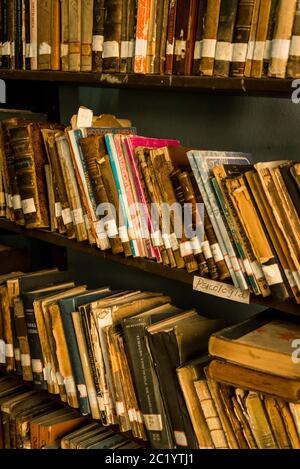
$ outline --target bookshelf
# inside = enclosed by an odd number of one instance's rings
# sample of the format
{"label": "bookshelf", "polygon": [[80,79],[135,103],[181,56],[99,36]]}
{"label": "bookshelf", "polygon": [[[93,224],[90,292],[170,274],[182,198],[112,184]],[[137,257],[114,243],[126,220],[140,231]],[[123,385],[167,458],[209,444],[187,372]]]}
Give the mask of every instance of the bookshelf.
{"label": "bookshelf", "polygon": [[[83,253],[87,255],[99,257],[103,259],[117,264],[121,264],[133,269],[146,272],[164,278],[192,286],[193,282],[193,275],[183,270],[173,269],[150,260],[139,258],[127,258],[122,255],[115,255],[108,251],[101,251],[95,247],[90,246],[87,242],[79,242],[68,239],[61,235],[44,230],[28,230],[16,225],[9,221],[0,219],[0,228],[24,236],[39,240],[63,248]],[[252,295],[249,304],[262,306],[266,308],[274,308],[292,314],[300,315],[300,307],[292,300],[288,300],[284,302],[279,302],[273,299],[263,298]],[[228,302],[230,300],[223,300]]]}

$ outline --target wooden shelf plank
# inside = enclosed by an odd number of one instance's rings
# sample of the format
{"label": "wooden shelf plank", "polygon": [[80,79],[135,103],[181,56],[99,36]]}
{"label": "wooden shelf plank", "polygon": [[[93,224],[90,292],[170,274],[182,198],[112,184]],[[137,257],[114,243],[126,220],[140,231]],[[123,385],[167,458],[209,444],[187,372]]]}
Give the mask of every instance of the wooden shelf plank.
{"label": "wooden shelf plank", "polygon": [[0,79],[7,80],[17,80],[40,81],[104,87],[144,89],[153,89],[176,90],[196,92],[216,93],[242,95],[246,96],[250,95],[274,96],[286,98],[291,97],[292,91],[292,79],[275,79],[263,78],[259,79],[251,78],[220,78],[216,77],[151,75],[129,74],[112,74],[89,72],[35,71],[9,70],[3,70],[0,70]]}
{"label": "wooden shelf plank", "polygon": [[[66,248],[89,255],[95,256],[115,263],[120,264],[164,278],[192,286],[193,282],[193,276],[184,270],[172,269],[168,267],[150,260],[141,258],[127,258],[122,255],[115,255],[108,251],[102,251],[85,243],[81,243],[67,238],[61,235],[44,230],[28,230],[4,219],[0,219],[0,229],[7,230],[28,237],[38,239],[45,242]],[[251,304],[255,304],[267,308],[274,308],[292,314],[300,315],[300,306],[296,304],[293,299],[283,302],[279,302],[273,299],[258,297],[252,294],[251,299]],[[201,295],[206,293],[197,293]],[[229,300],[221,300],[224,301],[231,301]]]}

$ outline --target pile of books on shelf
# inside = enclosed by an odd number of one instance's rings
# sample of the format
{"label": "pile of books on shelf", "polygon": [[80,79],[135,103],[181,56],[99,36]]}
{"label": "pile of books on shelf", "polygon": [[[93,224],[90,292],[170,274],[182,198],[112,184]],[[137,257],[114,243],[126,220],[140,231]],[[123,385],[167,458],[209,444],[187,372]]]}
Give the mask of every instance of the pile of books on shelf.
{"label": "pile of books on shelf", "polygon": [[80,108],[77,116],[73,116],[70,127],[45,123],[34,122],[34,115],[17,113],[15,118],[1,122],[0,159],[0,215],[26,228],[46,228],[81,242],[86,240],[103,251],[111,249],[114,254],[154,260],[172,268],[180,268],[213,280],[230,281],[242,291],[282,300],[292,297],[300,303],[299,248],[300,233],[299,216],[299,184],[300,164],[292,161],[277,161],[252,165],[250,155],[241,153],[201,151],[181,146],[179,141],[137,136],[130,122],[107,115],[96,117],[87,108]]}
{"label": "pile of books on shelf", "polygon": [[300,77],[300,59],[299,32],[300,6],[297,0],[152,0],[50,0],[46,2],[37,0],[2,0],[1,5],[0,39],[1,45],[1,68],[36,70],[91,71],[113,73],[131,73],[217,76],[222,77],[278,77]]}
{"label": "pile of books on shelf", "polygon": [[[204,317],[194,310],[184,311],[172,305],[170,298],[159,293],[135,291],[112,291],[106,287],[91,291],[84,285],[76,285],[69,272],[59,272],[55,269],[28,274],[14,273],[1,277],[0,294],[0,362],[4,371],[18,373],[24,381],[31,382],[35,390],[46,390],[51,394],[58,396],[73,409],[79,409],[83,415],[90,415],[105,427],[119,425],[119,432],[129,432],[139,440],[149,440],[153,448],[198,447],[197,442],[175,370],[194,356],[206,352],[209,336],[223,326],[223,321]],[[77,414],[67,413],[72,419],[78,419],[74,424],[82,423]],[[33,393],[34,398],[40,399],[39,395]]]}

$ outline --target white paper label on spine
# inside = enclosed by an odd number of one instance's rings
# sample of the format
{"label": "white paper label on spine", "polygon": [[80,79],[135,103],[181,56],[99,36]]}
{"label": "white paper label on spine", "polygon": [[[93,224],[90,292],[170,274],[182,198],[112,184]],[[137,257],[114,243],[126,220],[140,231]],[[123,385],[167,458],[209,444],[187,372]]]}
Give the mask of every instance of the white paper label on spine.
{"label": "white paper label on spine", "polygon": [[171,249],[171,245],[170,238],[168,234],[163,234],[162,237],[164,245],[166,249]]}
{"label": "white paper label on spine", "polygon": [[74,379],[72,376],[71,376],[64,378],[64,383],[67,394],[74,395],[76,395],[76,387]]}
{"label": "white paper label on spine", "polygon": [[129,242],[129,240],[127,228],[126,226],[120,226],[119,229],[119,235],[122,243],[123,242]]}
{"label": "white paper label on spine", "polygon": [[285,269],[284,272],[287,279],[291,288],[295,287],[296,286],[296,282],[293,275],[292,276],[292,272],[288,269]]}
{"label": "white paper label on spine", "polygon": [[161,235],[159,230],[156,231],[152,233],[151,234],[151,238],[153,246],[155,246],[156,247],[161,245]]}
{"label": "white paper label on spine", "polygon": [[78,387],[77,388],[79,392],[80,397],[82,398],[86,398],[88,396],[87,391],[86,385],[84,384],[80,384],[76,386]]}
{"label": "white paper label on spine", "polygon": [[68,56],[69,50],[69,45],[64,43],[61,43],[61,58],[63,58],[67,56]]}
{"label": "white paper label on spine", "polygon": [[135,48],[135,55],[137,56],[146,57],[147,55],[147,40],[143,39],[136,39]]}
{"label": "white paper label on spine", "polygon": [[35,42],[31,42],[30,45],[30,58],[37,58],[37,43]]}
{"label": "white paper label on spine", "polygon": [[166,55],[173,55],[174,51],[174,40],[171,44],[168,40],[167,42],[166,49]]}
{"label": "white paper label on spine", "polygon": [[163,429],[162,422],[162,418],[160,414],[144,414],[144,418],[146,429],[150,431],[162,431]]}
{"label": "white paper label on spine", "polygon": [[288,58],[289,57],[290,41],[291,40],[275,39],[272,42],[271,58],[284,60]]}
{"label": "white paper label on spine", "polygon": [[116,404],[116,412],[118,416],[124,416],[125,414],[125,409],[124,402],[122,401],[116,401],[115,406]]}
{"label": "white paper label on spine", "polygon": [[264,57],[265,45],[265,41],[256,41],[255,43],[253,55],[253,60],[260,61],[262,61]]}
{"label": "white paper label on spine", "polygon": [[113,219],[106,221],[104,224],[105,229],[107,233],[108,237],[114,237],[118,235],[118,229],[116,223],[117,222]]}
{"label": "white paper label on spine", "polygon": [[48,43],[44,42],[42,42],[39,46],[39,55],[50,55],[51,53],[51,47]]}
{"label": "white paper label on spine", "polygon": [[224,260],[224,258],[219,245],[220,244],[216,243],[210,246],[213,257],[215,262],[218,262]]}
{"label": "white paper label on spine", "polygon": [[256,279],[260,279],[263,278],[264,274],[261,266],[259,262],[258,261],[254,261],[252,262],[251,263],[251,267],[254,275]]}
{"label": "white paper label on spine", "polygon": [[12,196],[9,194],[8,193],[7,200],[7,204],[9,208],[13,208]]}
{"label": "white paper label on spine", "polygon": [[55,216],[57,217],[61,217],[62,215],[62,207],[60,202],[56,202],[58,203],[55,203]]}
{"label": "white paper label on spine", "polygon": [[255,41],[250,41],[248,42],[247,55],[247,60],[252,60],[254,51],[255,43]]}
{"label": "white paper label on spine", "polygon": [[19,348],[15,348],[14,351],[14,356],[16,361],[20,362],[21,360],[21,355],[20,350]]}
{"label": "white paper label on spine", "polygon": [[202,246],[202,250],[205,258],[206,260],[211,258],[213,257],[212,254],[209,242],[208,241],[204,241],[201,246]]}
{"label": "white paper label on spine", "polygon": [[36,359],[32,359],[31,362],[32,371],[35,373],[43,373],[43,365],[41,361],[42,360]]}
{"label": "white paper label on spine", "polygon": [[174,431],[175,440],[177,444],[177,445],[187,447],[188,445],[187,439],[185,433],[181,431]]}
{"label": "white paper label on spine", "polygon": [[176,40],[175,43],[175,55],[180,56],[184,56],[186,52],[186,41],[182,40]]}
{"label": "white paper label on spine", "polygon": [[5,347],[5,343],[3,339],[0,339],[0,362],[1,364],[5,364],[6,362]]}
{"label": "white paper label on spine", "polygon": [[19,195],[15,195],[12,197],[12,201],[13,209],[16,210],[22,209],[21,196]]}
{"label": "white paper label on spine", "polygon": [[103,58],[110,58],[119,57],[119,43],[116,41],[105,41],[103,45]]}
{"label": "white paper label on spine", "polygon": [[14,358],[14,352],[13,345],[11,344],[5,344],[5,354],[7,358]]}
{"label": "white paper label on spine", "polygon": [[232,62],[245,62],[247,53],[248,44],[246,43],[235,43],[233,44],[232,53]]}
{"label": "white paper label on spine", "polygon": [[216,47],[217,42],[216,39],[203,39],[202,44],[202,57],[209,58],[213,58],[215,57]]}
{"label": "white paper label on spine", "polygon": [[23,367],[30,367],[31,365],[31,358],[29,354],[21,354],[21,363]]}
{"label": "white paper label on spine", "polygon": [[201,244],[200,241],[197,236],[191,239],[191,243],[193,251],[194,254],[198,254],[202,252]]}
{"label": "white paper label on spine", "polygon": [[25,48],[25,56],[26,58],[30,58],[30,43],[26,43]]}
{"label": "white paper label on spine", "polygon": [[132,39],[130,42],[129,40],[128,53],[128,57],[130,58],[134,57],[135,43],[134,39],[133,41]]}
{"label": "white paper label on spine", "polygon": [[77,117],[77,128],[83,128],[92,127],[93,119],[93,111],[85,107],[81,106],[79,109]]}
{"label": "white paper label on spine", "polygon": [[95,52],[102,52],[103,50],[103,48],[104,36],[100,35],[94,35],[93,38],[92,46],[92,50]]}
{"label": "white paper label on spine", "polygon": [[270,59],[271,55],[272,45],[272,41],[270,40],[268,40],[265,42],[264,53],[263,59],[266,60]]}
{"label": "white paper label on spine", "polygon": [[98,239],[104,240],[102,239],[107,239],[107,234],[106,234],[104,226],[102,220],[96,222],[95,227]]}
{"label": "white paper label on spine", "polygon": [[283,281],[278,265],[274,264],[270,266],[262,266],[263,272],[265,276],[268,285],[271,286],[284,282]]}
{"label": "white paper label on spine", "polygon": [[217,42],[215,56],[215,60],[224,61],[231,61],[232,57],[232,45],[234,44],[227,42]]}
{"label": "white paper label on spine", "polygon": [[69,208],[65,208],[67,209],[62,210],[61,215],[62,216],[64,225],[67,225],[73,222],[72,218],[71,211]]}
{"label": "white paper label on spine", "polygon": [[300,56],[300,36],[292,36],[290,47],[289,55],[296,56]]}
{"label": "white paper label on spine", "polygon": [[195,60],[199,60],[201,57],[202,41],[195,41],[194,54],[194,58]]}
{"label": "white paper label on spine", "polygon": [[7,56],[11,55],[11,43],[9,42],[4,42],[2,45],[2,54],[3,56]]}
{"label": "white paper label on spine", "polygon": [[179,249],[178,239],[177,238],[176,233],[171,233],[173,234],[170,234],[169,238],[171,245],[173,251],[175,251]]}
{"label": "white paper label on spine", "polygon": [[72,217],[74,225],[84,224],[83,212],[81,208],[80,208],[72,211]]}
{"label": "white paper label on spine", "polygon": [[22,200],[22,206],[23,212],[26,216],[26,214],[36,213],[36,209],[34,200],[33,198],[29,198],[31,199]]}
{"label": "white paper label on spine", "polygon": [[61,373],[60,372],[56,372],[56,377],[57,383],[59,386],[63,386],[64,384],[64,379]]}
{"label": "white paper label on spine", "polygon": [[192,248],[190,241],[188,241],[180,244],[180,252],[182,257],[183,257],[194,254],[193,253]]}
{"label": "white paper label on spine", "polygon": [[122,41],[121,44],[121,52],[120,54],[121,58],[127,58],[130,56],[128,55],[129,49],[129,41]]}
{"label": "white paper label on spine", "polygon": [[15,41],[11,42],[11,46],[10,53],[11,57],[14,57],[15,55],[15,42],[13,42]]}
{"label": "white paper label on spine", "polygon": [[193,288],[194,290],[214,296],[233,301],[246,304],[250,304],[250,295],[249,290],[243,292],[241,289],[228,284],[196,276],[194,277]]}

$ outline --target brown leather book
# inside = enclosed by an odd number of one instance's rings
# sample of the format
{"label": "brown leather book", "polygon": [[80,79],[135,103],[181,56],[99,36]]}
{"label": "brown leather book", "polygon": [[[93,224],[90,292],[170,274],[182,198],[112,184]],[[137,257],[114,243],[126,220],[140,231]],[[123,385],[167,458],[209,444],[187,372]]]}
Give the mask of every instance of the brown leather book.
{"label": "brown leather book", "polygon": [[295,449],[300,449],[300,438],[290,409],[288,403],[280,399],[277,399],[277,404],[281,414],[287,434],[291,443],[292,448]]}
{"label": "brown leather book", "polygon": [[42,127],[47,128],[47,124],[30,123],[30,124],[9,129],[11,146],[14,153],[14,163],[18,187],[20,192],[22,209],[24,214],[25,223],[27,228],[44,228],[49,226],[49,221],[44,166],[47,162],[46,156],[44,150],[43,141],[41,133]]}
{"label": "brown leather book", "polygon": [[128,44],[127,72],[131,74],[134,70],[134,56],[135,38],[135,34],[137,14],[137,2],[134,0],[127,0],[127,14]]}
{"label": "brown leather book", "polygon": [[203,37],[202,50],[200,66],[200,74],[206,76],[212,76],[213,74],[216,48],[216,45],[218,30],[220,7],[221,5],[221,0],[207,0],[207,8],[205,18],[205,23]]}
{"label": "brown leather book", "polygon": [[246,60],[248,44],[250,33],[252,17],[254,5],[254,0],[239,0],[235,27],[233,41],[232,61],[230,71],[230,75],[234,77],[244,77],[244,72]]}
{"label": "brown leather book", "polygon": [[277,16],[274,33],[272,44],[271,56],[268,77],[285,78],[291,40],[297,0],[280,0],[277,13]]}
{"label": "brown leather book", "polygon": [[200,0],[199,3],[197,22],[197,26],[196,33],[194,51],[193,63],[193,67],[192,74],[195,75],[200,75],[200,69],[202,50],[203,39],[205,22],[205,18],[207,7],[207,0]]}
{"label": "brown leather book", "polygon": [[300,165],[299,163],[295,163],[291,168],[291,170],[290,171],[300,191]]}
{"label": "brown leather book", "polygon": [[128,0],[122,0],[122,14],[121,33],[120,56],[120,73],[127,73],[128,57],[129,52],[128,31],[128,14],[127,9],[129,5],[128,4]]}
{"label": "brown leather book", "polygon": [[262,76],[264,55],[267,37],[270,18],[272,0],[261,0],[260,5],[256,35],[255,39],[251,71],[251,76],[255,78],[259,78]]}
{"label": "brown leather book", "polygon": [[186,45],[186,52],[184,72],[185,75],[190,75],[192,74],[194,54],[196,36],[197,30],[197,26],[199,7],[200,0],[191,0],[189,13],[188,26],[187,38]]}
{"label": "brown leather book", "polygon": [[[190,11],[192,0],[177,0],[176,22],[175,25],[175,44],[174,57],[173,74],[180,75],[185,75],[186,69],[187,40],[188,35],[189,23]],[[194,30],[195,33],[195,27]]]}
{"label": "brown leather book", "polygon": [[173,71],[173,67],[175,51],[175,30],[177,11],[177,0],[170,0],[168,14],[167,40],[166,47],[166,58],[165,73],[171,75],[172,75]]}
{"label": "brown leather book", "polygon": [[271,54],[272,44],[272,40],[273,38],[276,21],[278,5],[279,5],[279,0],[271,0],[271,7],[268,28],[266,42],[264,51],[263,64],[262,76],[266,77],[268,76],[268,72]]}
{"label": "brown leather book", "polygon": [[232,49],[233,37],[238,5],[238,0],[233,0],[229,2],[225,0],[221,0],[220,16],[219,21],[215,57],[214,66],[214,70],[213,75],[223,77],[228,77],[229,75],[232,58]]}
{"label": "brown leather book", "polygon": [[259,15],[260,3],[261,0],[254,0],[254,4],[251,23],[251,27],[249,37],[248,47],[247,51],[246,62],[245,66],[244,73],[246,77],[250,77],[251,75],[252,61],[253,59],[254,47],[256,35],[258,20]]}
{"label": "brown leather book", "polygon": [[92,55],[92,71],[102,72],[102,57],[103,51],[104,31],[105,9],[105,0],[94,0],[93,21],[93,32]]}
{"label": "brown leather book", "polygon": [[291,445],[282,417],[281,413],[279,409],[277,401],[273,397],[264,396],[263,400],[265,408],[272,430],[275,439],[277,443],[278,448],[283,449],[290,449]]}
{"label": "brown leather book", "polygon": [[[97,206],[102,203],[107,204],[109,203],[102,177],[98,169],[100,160],[106,152],[103,136],[90,136],[80,140],[80,144],[87,167],[91,182],[93,192]],[[123,248],[119,236],[117,236],[118,232],[116,221],[112,213],[111,218],[107,223],[106,227],[113,253],[116,254],[123,252]]]}
{"label": "brown leather book", "polygon": [[168,19],[170,0],[164,0],[163,8],[163,12],[162,29],[160,46],[159,57],[159,69],[158,74],[159,72],[161,75],[165,75],[166,58],[167,32],[168,32]]}
{"label": "brown leather book", "polygon": [[154,74],[154,63],[155,53],[156,35],[157,32],[156,27],[156,10],[157,0],[150,0],[150,8],[149,21],[147,33],[147,37],[146,68],[146,73]]}
{"label": "brown leather book", "polygon": [[8,294],[6,285],[0,285],[0,304],[2,317],[3,327],[3,334],[5,345],[6,367],[6,372],[11,372],[15,371],[14,345],[13,334],[13,324],[10,312]]}
{"label": "brown leather book", "polygon": [[241,423],[237,417],[234,410],[233,400],[234,394],[234,390],[231,386],[227,386],[219,383],[219,392],[220,398],[223,403],[225,412],[226,412],[229,420],[230,421],[235,434],[239,449],[248,449],[249,447],[243,431],[243,427]]}
{"label": "brown leather book", "polygon": [[60,0],[52,0],[51,5],[51,70],[60,70],[61,66],[61,62],[60,58],[61,54],[60,46],[61,46],[60,34],[61,14],[61,9]]}
{"label": "brown leather book", "polygon": [[300,78],[300,48],[299,44],[300,38],[300,1],[298,0],[297,2],[293,28],[290,49],[289,54],[289,58],[287,66],[287,76],[293,78]]}
{"label": "brown leather book", "polygon": [[81,20],[82,0],[69,0],[69,71],[80,71],[81,65]]}
{"label": "brown leather book", "polygon": [[162,42],[163,29],[164,11],[165,1],[163,0],[156,0],[155,23],[155,30],[156,32],[154,48],[153,71],[153,73],[158,74],[160,73],[160,53]]}
{"label": "brown leather book", "polygon": [[61,67],[62,71],[69,71],[69,54],[68,56],[69,50],[69,0],[61,0]]}
{"label": "brown leather book", "polygon": [[51,41],[52,19],[53,21],[52,12],[52,0],[37,0],[37,15],[38,19],[37,26],[37,36],[38,58],[38,70],[51,70]]}
{"label": "brown leather book", "polygon": [[116,73],[120,71],[120,50],[121,42],[122,10],[122,0],[108,0],[105,2],[106,12],[104,27],[103,61],[103,71],[106,72]]}
{"label": "brown leather book", "polygon": [[93,12],[94,0],[84,0],[83,4],[81,20],[81,66],[80,71],[92,71],[92,52],[93,30]]}

